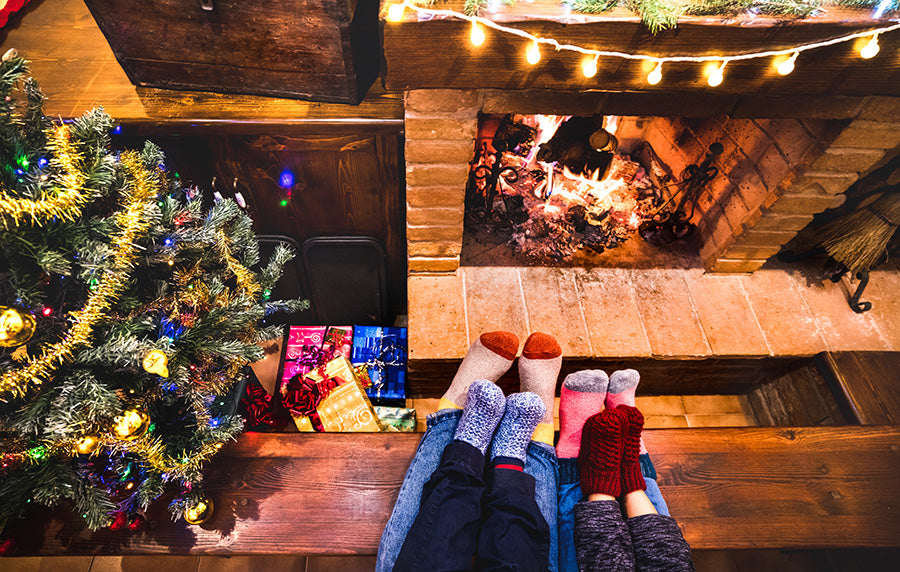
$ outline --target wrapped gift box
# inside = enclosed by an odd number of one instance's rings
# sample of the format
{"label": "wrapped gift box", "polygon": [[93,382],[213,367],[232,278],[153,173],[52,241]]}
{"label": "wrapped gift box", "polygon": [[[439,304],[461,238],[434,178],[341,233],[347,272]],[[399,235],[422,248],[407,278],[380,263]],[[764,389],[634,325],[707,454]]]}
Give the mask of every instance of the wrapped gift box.
{"label": "wrapped gift box", "polygon": [[371,404],[350,363],[342,354],[325,364],[309,372],[302,378],[295,375],[284,388],[285,403],[291,410],[291,414],[299,431],[356,432],[379,432],[381,428]]}
{"label": "wrapped gift box", "polygon": [[290,326],[288,332],[281,383],[282,386],[295,376],[302,376],[315,368],[325,364],[336,355],[342,355],[349,360],[351,356],[353,333],[353,326]]}
{"label": "wrapped gift box", "polygon": [[416,410],[411,408],[392,407],[380,406],[374,406],[374,410],[384,431],[415,432],[417,423]]}
{"label": "wrapped gift box", "polygon": [[356,365],[366,365],[372,385],[368,388],[367,392],[372,401],[381,405],[399,405],[404,404],[406,396],[407,328],[356,326],[354,330],[354,341],[351,361]]}

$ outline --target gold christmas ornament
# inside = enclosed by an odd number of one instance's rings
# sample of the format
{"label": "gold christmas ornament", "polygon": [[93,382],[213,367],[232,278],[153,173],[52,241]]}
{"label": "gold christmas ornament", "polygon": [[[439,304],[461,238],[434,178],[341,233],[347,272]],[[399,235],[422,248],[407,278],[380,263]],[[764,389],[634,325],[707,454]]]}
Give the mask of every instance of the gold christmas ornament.
{"label": "gold christmas ornament", "polygon": [[143,367],[147,372],[158,375],[162,377],[167,378],[169,374],[167,367],[168,356],[163,351],[159,350],[152,350],[143,358]]}
{"label": "gold christmas ornament", "polygon": [[100,443],[99,437],[92,435],[87,435],[78,440],[76,444],[76,449],[79,454],[86,455],[90,455],[96,450]]}
{"label": "gold christmas ornament", "polygon": [[33,336],[35,329],[35,320],[29,313],[22,312],[15,308],[0,306],[0,347],[12,347],[19,346],[27,342]]}
{"label": "gold christmas ornament", "polygon": [[211,498],[203,496],[192,506],[185,509],[184,516],[186,522],[193,525],[198,525],[207,521],[213,515],[214,505]]}
{"label": "gold christmas ornament", "polygon": [[114,419],[114,425],[112,431],[117,438],[128,441],[137,439],[145,433],[149,425],[149,418],[147,414],[141,411],[132,409],[126,411]]}

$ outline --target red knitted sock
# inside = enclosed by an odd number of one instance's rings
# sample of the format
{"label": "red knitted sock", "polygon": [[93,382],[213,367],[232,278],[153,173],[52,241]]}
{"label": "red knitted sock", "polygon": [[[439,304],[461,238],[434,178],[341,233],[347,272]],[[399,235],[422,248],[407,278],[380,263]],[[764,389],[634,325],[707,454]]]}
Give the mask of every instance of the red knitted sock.
{"label": "red knitted sock", "polygon": [[623,448],[622,439],[622,429],[625,422],[625,413],[618,409],[608,409],[589,418],[582,431],[582,441],[578,459],[580,472],[581,487],[584,494],[589,495],[598,493],[618,497],[621,491],[620,467]]}
{"label": "red knitted sock", "polygon": [[614,409],[622,412],[624,419],[622,426],[622,434],[623,448],[621,466],[621,491],[622,495],[638,490],[646,490],[646,484],[642,474],[639,460],[641,445],[641,436],[644,420],[643,416],[637,408],[624,405],[620,405]]}

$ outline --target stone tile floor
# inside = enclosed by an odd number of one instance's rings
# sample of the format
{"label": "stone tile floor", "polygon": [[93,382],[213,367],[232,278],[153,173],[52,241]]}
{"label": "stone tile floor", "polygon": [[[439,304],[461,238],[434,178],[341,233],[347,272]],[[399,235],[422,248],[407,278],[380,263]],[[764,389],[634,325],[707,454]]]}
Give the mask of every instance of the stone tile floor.
{"label": "stone tile floor", "polygon": [[692,358],[711,356],[809,356],[825,350],[900,350],[900,271],[893,263],[874,271],[863,299],[874,303],[871,312],[855,314],[846,301],[857,285],[848,279],[810,286],[799,272],[784,268],[765,268],[751,275],[710,275],[697,268],[642,269],[638,268],[461,267],[455,274],[411,276],[408,281],[410,353],[412,359],[450,359],[463,357],[471,341],[486,330],[510,330],[524,340],[531,331],[543,331],[557,336],[566,357],[635,357],[658,356]]}

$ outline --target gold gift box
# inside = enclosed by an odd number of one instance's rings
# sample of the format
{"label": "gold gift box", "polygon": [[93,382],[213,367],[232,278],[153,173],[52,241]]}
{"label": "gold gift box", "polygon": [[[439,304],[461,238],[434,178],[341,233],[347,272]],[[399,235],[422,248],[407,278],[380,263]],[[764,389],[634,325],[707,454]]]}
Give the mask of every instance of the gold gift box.
{"label": "gold gift box", "polygon": [[[378,432],[382,430],[372,406],[349,361],[342,356],[329,361],[325,368],[325,375],[332,379],[341,380],[341,385],[332,390],[328,396],[319,403],[317,412],[325,432]],[[302,432],[311,432],[315,430],[308,416],[292,415],[298,430]],[[306,374],[306,378],[321,383],[322,377],[316,369]]]}

